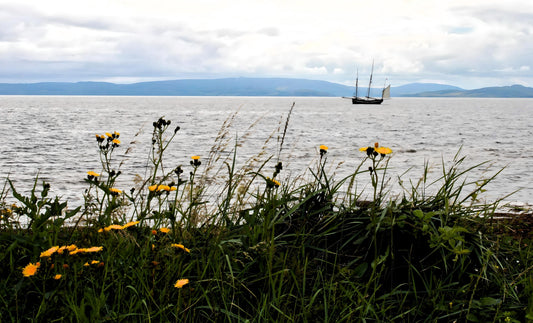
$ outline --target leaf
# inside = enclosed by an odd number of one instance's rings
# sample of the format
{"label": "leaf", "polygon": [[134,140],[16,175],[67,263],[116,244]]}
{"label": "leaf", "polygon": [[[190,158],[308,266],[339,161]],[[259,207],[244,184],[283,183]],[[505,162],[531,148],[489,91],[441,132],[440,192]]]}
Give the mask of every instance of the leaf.
{"label": "leaf", "polygon": [[501,299],[497,299],[490,297],[484,297],[480,299],[480,302],[482,306],[493,306],[497,305],[501,303]]}
{"label": "leaf", "polygon": [[360,264],[354,269],[354,273],[359,277],[362,277],[364,275],[368,268],[368,263],[364,262]]}

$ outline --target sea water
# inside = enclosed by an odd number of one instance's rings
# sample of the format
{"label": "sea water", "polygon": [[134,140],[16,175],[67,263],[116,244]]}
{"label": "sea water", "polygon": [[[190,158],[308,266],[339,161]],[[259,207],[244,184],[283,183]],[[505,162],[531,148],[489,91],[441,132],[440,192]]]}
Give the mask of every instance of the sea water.
{"label": "sea water", "polygon": [[[0,96],[0,179],[4,185],[7,176],[13,181],[15,188],[23,192],[31,190],[35,177],[50,183],[52,193],[74,205],[81,204],[87,170],[102,171],[95,134],[118,131],[122,143],[113,156],[113,167],[121,172],[119,188],[128,191],[134,184],[135,174],[143,178],[149,171],[153,122],[162,117],[172,121],[169,136],[177,125],[180,129],[166,153],[163,165],[168,171],[180,164],[187,172],[191,155],[200,155],[204,167],[219,167],[219,172],[210,172],[216,178],[225,167],[223,161],[231,161],[236,148],[236,166],[258,168],[265,162],[261,172],[271,177],[276,161],[281,161],[284,167],[279,179],[290,181],[310,169],[315,170],[319,157],[318,146],[328,145],[326,169],[337,181],[352,173],[365,156],[358,148],[376,143],[393,149],[387,176],[391,183],[397,183],[400,176],[404,183],[418,180],[422,175],[425,163],[429,165],[431,173],[438,177],[442,172],[441,164],[450,165],[455,155],[465,156],[464,167],[488,162],[467,175],[467,182],[487,178],[502,169],[504,170],[486,187],[485,199],[494,200],[516,191],[507,201],[533,203],[533,164],[533,99],[421,98],[394,98],[379,105],[352,105],[351,101],[340,98],[275,97],[174,97],[58,96]],[[368,174],[357,176],[358,188],[369,191]],[[400,196],[404,193],[399,186],[391,185],[391,196]]]}

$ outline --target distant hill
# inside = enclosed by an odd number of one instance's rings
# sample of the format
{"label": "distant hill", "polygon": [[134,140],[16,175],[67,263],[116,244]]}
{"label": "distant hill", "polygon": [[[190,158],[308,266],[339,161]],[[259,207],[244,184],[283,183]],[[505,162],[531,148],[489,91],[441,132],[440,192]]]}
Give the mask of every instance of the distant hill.
{"label": "distant hill", "polygon": [[226,78],[222,79],[192,79],[145,82],[129,84],[119,84],[100,82],[52,83],[10,84],[0,83],[0,95],[130,95],[153,96],[327,96],[336,96],[351,95],[351,88],[340,84],[323,81],[301,79],[279,78]]}
{"label": "distant hill", "polygon": [[[25,83],[0,83],[0,95],[94,95],[111,96],[115,95],[134,96],[300,96],[331,97],[352,96],[354,92],[354,87],[340,84],[317,80],[282,78],[224,78],[222,79],[190,79],[163,81],[144,82],[129,84],[119,84],[103,82],[78,82],[74,83],[60,82]],[[391,96],[396,97],[500,97],[504,98],[517,97],[526,97],[533,98],[533,88],[517,85],[501,87],[490,87],[474,90],[465,90],[458,87],[448,85],[431,83],[413,83],[391,88]],[[373,88],[370,96],[380,96],[380,89]],[[367,88],[359,88],[359,95],[367,94]]]}
{"label": "distant hill", "polygon": [[452,89],[435,91],[422,92],[409,96],[418,97],[474,97],[497,98],[533,98],[533,88],[527,87],[520,85],[511,85],[513,86],[493,87],[489,87],[471,90],[461,90],[463,89],[456,90]]}
{"label": "distant hill", "polygon": [[391,87],[391,96],[411,96],[416,95],[423,92],[446,91],[464,91],[460,88],[455,86],[441,84],[431,83],[412,83],[396,87]]}

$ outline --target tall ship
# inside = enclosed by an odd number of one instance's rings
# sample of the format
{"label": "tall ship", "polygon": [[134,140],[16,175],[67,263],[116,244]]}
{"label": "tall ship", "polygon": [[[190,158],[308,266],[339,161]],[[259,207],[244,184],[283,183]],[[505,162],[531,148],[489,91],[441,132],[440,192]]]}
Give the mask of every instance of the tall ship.
{"label": "tall ship", "polygon": [[380,104],[386,99],[390,99],[390,84],[382,89],[381,94],[381,98],[377,97],[370,97],[370,93],[372,82],[374,65],[373,61],[370,77],[367,94],[368,95],[359,97],[358,88],[358,70],[356,74],[356,78],[355,93],[353,97],[345,97],[343,98],[351,99],[353,104]]}

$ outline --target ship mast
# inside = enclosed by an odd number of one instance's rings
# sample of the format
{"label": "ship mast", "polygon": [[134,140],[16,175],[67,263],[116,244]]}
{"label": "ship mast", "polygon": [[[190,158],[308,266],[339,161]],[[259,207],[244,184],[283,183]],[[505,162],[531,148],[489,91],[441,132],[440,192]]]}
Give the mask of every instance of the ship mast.
{"label": "ship mast", "polygon": [[357,99],[358,95],[358,69],[356,69],[356,87],[355,96]]}
{"label": "ship mast", "polygon": [[371,97],[370,96],[370,91],[372,82],[372,78],[374,65],[374,61],[373,59],[372,67],[371,71],[369,85],[368,87],[367,98]]}

